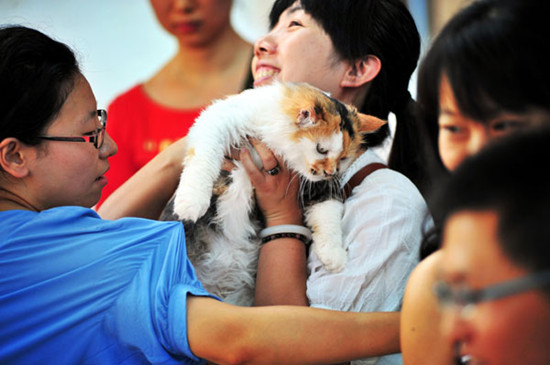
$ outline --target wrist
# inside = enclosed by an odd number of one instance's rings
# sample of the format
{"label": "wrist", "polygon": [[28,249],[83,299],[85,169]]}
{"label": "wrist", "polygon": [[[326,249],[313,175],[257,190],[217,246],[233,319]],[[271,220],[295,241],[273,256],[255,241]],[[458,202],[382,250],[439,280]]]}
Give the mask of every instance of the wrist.
{"label": "wrist", "polygon": [[259,232],[259,237],[262,245],[275,239],[286,238],[291,238],[299,240],[308,245],[311,243],[312,233],[310,229],[301,225],[287,224],[283,224],[285,225],[280,225],[268,227]]}
{"label": "wrist", "polygon": [[269,216],[265,217],[266,227],[270,227],[275,226],[288,224],[299,225],[303,225],[303,219],[301,214],[297,215],[287,215],[273,216]]}

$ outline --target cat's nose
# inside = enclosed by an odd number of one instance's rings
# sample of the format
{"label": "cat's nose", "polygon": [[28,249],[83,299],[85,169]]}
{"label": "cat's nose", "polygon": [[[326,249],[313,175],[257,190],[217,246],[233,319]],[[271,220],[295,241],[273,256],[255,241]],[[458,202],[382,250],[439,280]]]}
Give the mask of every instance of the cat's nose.
{"label": "cat's nose", "polygon": [[335,176],[336,172],[335,170],[324,170],[324,174],[326,178],[327,177],[330,178]]}

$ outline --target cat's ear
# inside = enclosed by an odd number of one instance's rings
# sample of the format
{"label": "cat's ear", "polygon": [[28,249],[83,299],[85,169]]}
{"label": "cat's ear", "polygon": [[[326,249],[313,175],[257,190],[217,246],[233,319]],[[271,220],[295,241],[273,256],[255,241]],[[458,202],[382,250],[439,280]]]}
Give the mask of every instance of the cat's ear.
{"label": "cat's ear", "polygon": [[298,127],[305,128],[314,126],[317,122],[317,117],[314,111],[315,110],[307,109],[301,109],[299,113],[297,118],[296,123]]}
{"label": "cat's ear", "polygon": [[353,87],[351,88],[359,87],[371,81],[378,75],[380,71],[382,66],[381,62],[379,58],[373,55],[370,55],[365,58],[360,59],[348,65],[348,67],[340,83],[340,87]]}
{"label": "cat's ear", "polygon": [[387,124],[387,121],[381,119],[374,116],[369,115],[361,113],[357,113],[358,118],[360,122],[360,124],[359,131],[363,133],[370,133],[375,131],[382,127],[383,125]]}

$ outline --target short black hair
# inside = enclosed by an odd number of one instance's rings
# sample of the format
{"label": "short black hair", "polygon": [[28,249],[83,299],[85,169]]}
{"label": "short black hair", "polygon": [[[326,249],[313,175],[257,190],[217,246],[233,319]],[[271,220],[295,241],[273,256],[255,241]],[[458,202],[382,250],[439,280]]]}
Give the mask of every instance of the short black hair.
{"label": "short black hair", "polygon": [[37,145],[42,141],[38,138],[57,115],[74,86],[74,81],[80,70],[73,51],[64,44],[57,41],[36,30],[21,26],[13,25],[0,27],[0,96],[0,141],[9,137],[14,137],[24,143],[31,145]]}

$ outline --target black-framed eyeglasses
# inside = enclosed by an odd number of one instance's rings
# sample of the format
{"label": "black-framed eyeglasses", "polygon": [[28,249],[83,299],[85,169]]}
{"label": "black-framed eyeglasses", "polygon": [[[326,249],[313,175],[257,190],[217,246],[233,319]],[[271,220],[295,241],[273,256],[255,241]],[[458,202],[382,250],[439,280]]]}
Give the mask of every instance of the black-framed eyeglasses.
{"label": "black-framed eyeglasses", "polygon": [[101,127],[88,134],[82,136],[76,137],[69,137],[47,136],[39,136],[40,139],[55,141],[74,142],[85,142],[92,143],[96,149],[101,148],[104,142],[105,138],[105,131],[107,119],[107,111],[103,109],[97,110],[97,114]]}
{"label": "black-framed eyeglasses", "polygon": [[452,306],[461,308],[461,312],[464,316],[479,303],[484,302],[491,301],[518,294],[529,290],[538,289],[550,285],[550,269],[516,279],[500,283],[482,289],[474,290],[463,285],[454,289],[448,284],[440,280],[434,285],[433,290],[438,299],[440,306],[445,307],[450,307]]}

